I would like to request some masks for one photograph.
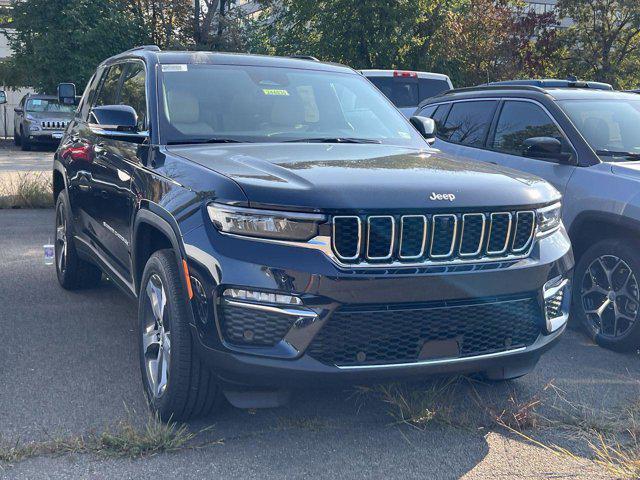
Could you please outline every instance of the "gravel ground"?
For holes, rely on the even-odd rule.
[[[191,431],[212,427],[197,438],[200,443],[223,439],[223,443],[140,459],[107,459],[90,455],[40,456],[0,469],[0,478],[25,479],[76,478],[183,478],[188,479],[213,478],[385,478],[609,478],[593,462],[585,441],[558,428],[527,429],[527,434],[547,444],[554,443],[575,452],[576,459],[553,455],[545,449],[503,429],[472,422],[463,428],[434,423],[423,430],[393,421],[387,404],[373,397],[359,397],[352,391],[320,390],[296,392],[289,406],[271,410],[245,411],[226,406],[214,416],[189,424]],[[99,289],[75,293],[64,291],[56,284],[54,268],[42,264],[42,247],[53,235],[53,210],[29,211],[0,211],[0,333],[0,437],[6,442],[44,441],[58,435],[80,435],[106,428],[125,418],[141,424],[146,416],[134,335],[135,305],[106,281]],[[508,385],[482,385],[462,389],[451,401],[456,415],[482,416],[482,403],[504,405],[509,396],[554,398],[546,387],[551,381],[569,400],[617,414],[639,395],[640,362],[637,354],[617,354],[595,346],[579,333],[569,331],[531,374]],[[473,401],[477,392],[482,401]],[[554,410],[545,404],[540,409]]]

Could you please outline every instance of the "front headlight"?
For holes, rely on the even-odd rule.
[[[36,121],[37,119],[33,116],[29,114],[26,114],[25,117],[26,120],[31,121]]]
[[[302,213],[264,210],[237,207],[214,203],[207,206],[209,216],[215,227],[221,232],[253,237],[283,240],[306,241],[318,235],[318,225],[326,221],[326,217],[322,215]]]
[[[561,223],[561,203],[557,203],[540,209],[536,211],[537,218],[538,232],[540,234],[547,234],[557,229]]]

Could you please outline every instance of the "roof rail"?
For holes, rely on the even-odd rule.
[[[315,61],[315,62],[319,62],[321,61],[317,58],[313,56],[307,55],[290,55],[289,58],[299,59]]]
[[[547,93],[544,89],[536,86],[526,85],[480,85],[478,86],[468,87],[453,89],[447,91],[442,93],[442,96],[451,94],[468,92],[481,91],[506,90],[515,90],[519,91],[524,90],[532,91],[540,93]]]
[[[135,47],[121,53],[127,53],[137,51],[144,51],[159,52],[162,50],[156,45],[143,45],[141,46]]]

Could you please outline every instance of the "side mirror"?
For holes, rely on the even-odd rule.
[[[141,142],[148,136],[148,132],[142,132],[138,131],[138,117],[135,109],[127,105],[106,105],[93,108],[89,116],[89,125],[93,132],[99,135],[119,140],[137,142]]]
[[[426,140],[428,144],[433,144],[436,139],[436,125],[434,120],[430,118],[421,116],[414,116],[410,118],[410,122]]]
[[[7,102],[6,92],[4,90],[0,90],[0,104],[6,104]]]
[[[562,152],[562,144],[558,139],[551,137],[534,137],[526,139],[523,143],[524,147],[524,155],[528,157],[546,159],[553,159],[565,162],[569,160],[570,155]]]
[[[19,114],[23,113],[23,109],[19,107],[15,107],[14,110],[14,112]]]
[[[60,103],[67,105],[76,105],[76,88],[75,84],[71,83],[60,83],[57,88],[58,98]]]

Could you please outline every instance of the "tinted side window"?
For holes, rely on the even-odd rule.
[[[438,105],[430,105],[425,107],[420,111],[419,115],[425,117],[433,118],[433,115],[438,107]]]
[[[452,143],[456,143],[474,147],[483,147],[486,134],[490,125],[497,102],[495,101],[474,101],[472,102],[462,102],[454,103],[448,116],[443,129],[440,130],[442,138]]]
[[[524,140],[535,137],[552,137],[558,139],[563,145],[563,151],[570,152],[570,146],[558,128],[546,112],[539,106],[530,102],[512,101],[506,101],[499,116],[492,148],[497,151],[520,156],[525,156]]]
[[[444,121],[451,107],[451,103],[446,103],[448,104],[443,104],[439,105],[431,118],[435,121],[436,125],[436,133],[439,138],[443,138],[444,126]]]
[[[146,103],[145,80],[146,75],[144,65],[138,62],[127,65],[124,76],[118,104],[128,105],[134,108],[138,116],[138,130],[146,130],[147,105]]]
[[[95,102],[95,106],[112,105],[116,104],[119,83],[123,69],[123,65],[116,65],[109,68],[103,81],[98,95]]]
[[[81,101],[79,108],[79,112],[82,119],[86,119],[88,114],[94,97],[97,89],[100,83],[100,79],[102,78],[102,70],[98,70],[96,74],[92,78],[89,83]]]

